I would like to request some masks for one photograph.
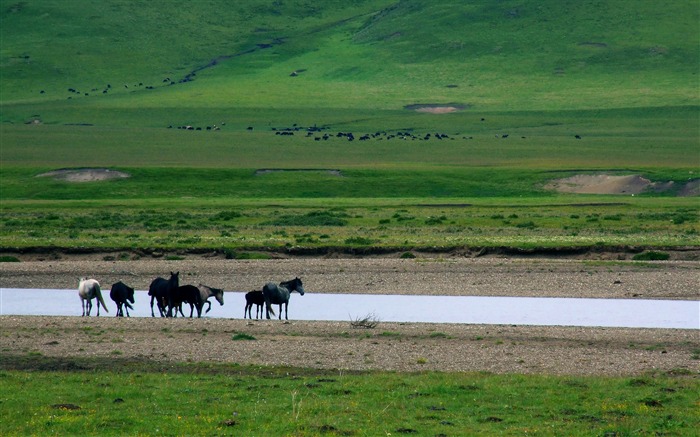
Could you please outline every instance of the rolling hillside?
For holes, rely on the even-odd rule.
[[[415,170],[455,175],[457,182],[468,174],[478,180],[496,167],[515,177],[510,186],[529,180],[522,193],[536,192],[548,176],[533,171],[613,169],[644,174],[651,179],[684,181],[700,170],[698,155],[700,105],[698,74],[700,45],[699,12],[694,2],[618,2],[542,0],[535,5],[516,1],[247,1],[163,1],[1,0],[0,5],[0,132],[5,186],[35,186],[48,197],[56,187],[24,179],[54,168],[88,166],[139,167],[260,169],[269,167],[363,169],[404,172],[407,181]],[[479,188],[463,191],[458,188],[426,192],[479,193]],[[345,178],[336,192],[343,195]]]
[[[413,103],[458,103],[479,110],[548,110],[698,105],[699,13],[695,2],[616,2],[547,0],[531,5],[518,1],[437,2],[433,1],[240,1],[233,4],[223,1],[157,1],[145,2],[58,0],[30,1],[2,0],[0,13],[3,122],[13,121],[11,104],[77,101],[89,107],[176,107],[343,108],[398,109]]]

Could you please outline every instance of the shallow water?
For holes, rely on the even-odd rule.
[[[362,294],[328,294],[307,292],[304,296],[292,294],[289,307],[289,320],[350,321],[370,315],[383,322],[412,322],[575,326],[700,329],[700,301],[554,298],[455,296],[376,295]],[[0,288],[0,315],[31,315],[80,316],[82,312],[77,290],[53,290]],[[220,318],[243,318],[245,300],[243,292],[225,292],[225,305],[221,306],[211,297],[212,309],[205,317]],[[150,300],[146,291],[137,291],[132,317],[151,317]],[[117,308],[106,291],[104,298],[110,312],[106,313],[101,309],[101,316],[114,316]],[[96,315],[96,301],[93,301],[92,315]],[[189,316],[189,306],[184,313]],[[275,305],[273,309],[277,312],[279,307]]]

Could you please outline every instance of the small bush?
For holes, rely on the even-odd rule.
[[[241,213],[234,211],[223,211],[211,217],[211,220],[220,220],[225,221],[241,217]]]
[[[400,258],[403,259],[413,259],[417,257],[411,252],[405,252],[401,254]]]
[[[380,321],[374,313],[371,313],[363,317],[359,317],[351,321],[350,323],[353,328],[360,328],[373,329],[378,325]]]
[[[345,240],[345,244],[352,245],[369,245],[373,244],[374,240],[368,238],[362,237],[352,237]]]
[[[232,340],[236,341],[257,340],[253,336],[248,334],[242,333],[237,333],[233,335]]]
[[[438,217],[429,217],[429,218],[425,220],[425,224],[428,225],[437,225],[441,224],[448,219],[445,215]]]
[[[325,211],[313,211],[303,215],[284,215],[276,219],[263,223],[264,225],[281,226],[345,226],[349,222],[344,218],[348,215],[344,213],[337,213]]]
[[[537,227],[535,223],[532,221],[526,221],[528,222],[523,222],[516,224],[517,229],[518,228],[533,229]]]
[[[239,253],[235,253],[233,259],[242,260],[264,260],[271,259],[271,256],[267,254],[263,253],[256,253],[243,252]]]
[[[20,261],[17,257],[11,256],[0,256],[0,262],[20,262]]]
[[[670,254],[665,252],[653,251],[650,251],[634,255],[633,260],[638,261],[646,261],[667,260],[670,258]]]

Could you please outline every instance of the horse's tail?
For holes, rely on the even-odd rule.
[[[272,316],[276,316],[275,312],[274,311],[270,302],[268,301],[266,301],[266,308]]]
[[[103,299],[102,295],[101,290],[99,287],[97,284],[96,293],[99,303],[98,302],[98,306],[100,302],[104,310],[108,313],[109,311]]]

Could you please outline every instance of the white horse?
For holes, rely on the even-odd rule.
[[[99,282],[93,279],[84,278],[80,278],[79,283],[79,298],[80,296],[83,310],[82,316],[89,316],[92,308],[92,299],[97,298],[97,316],[99,316],[100,310],[100,303],[105,311],[109,312],[103,299]]]

